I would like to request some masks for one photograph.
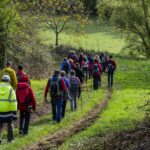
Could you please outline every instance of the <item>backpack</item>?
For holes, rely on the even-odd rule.
[[[71,77],[70,80],[71,89],[70,90],[71,92],[76,93],[78,92],[78,87],[79,87],[77,78],[75,77]]]
[[[113,66],[110,62],[108,65],[108,72],[113,72]]]
[[[17,98],[20,105],[29,105],[29,85],[28,87],[22,88],[17,88],[17,93],[18,91]]]
[[[102,60],[101,58],[102,62],[102,63],[106,63],[106,56],[102,56]]]
[[[62,92],[61,92],[59,84],[60,78],[59,78],[56,80],[54,80],[53,77],[50,81],[50,96],[53,97],[61,96],[62,94]]]
[[[100,76],[99,69],[96,63],[93,68],[93,73],[92,74],[93,78],[98,78]]]

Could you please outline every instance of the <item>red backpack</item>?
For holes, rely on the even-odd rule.
[[[17,91],[16,91],[18,103],[21,105],[29,105],[29,85],[27,83],[23,82],[22,83],[18,83],[17,87]]]

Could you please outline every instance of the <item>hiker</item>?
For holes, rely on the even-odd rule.
[[[7,123],[7,129],[8,127],[7,134],[7,141],[10,142],[13,140],[13,120],[16,120],[17,118],[17,104],[16,95],[14,90],[10,84],[10,77],[7,75],[3,75],[1,80],[3,81],[0,84],[0,144],[2,141],[2,128],[4,123]]]
[[[61,70],[66,71],[64,72],[68,75],[71,69],[71,65],[68,63],[67,58],[64,58],[64,59],[61,65]]]
[[[105,72],[106,69],[107,59],[106,55],[102,52],[101,51],[100,58],[102,67],[102,71]]]
[[[74,70],[71,70],[69,79],[71,87],[70,90],[71,104],[71,110],[73,111],[77,109],[77,101],[76,103],[77,98],[78,96],[78,99],[81,93],[81,84],[79,78],[74,75],[76,75]]]
[[[71,52],[68,57],[68,59],[72,59],[74,62],[75,63],[79,62],[78,61],[78,57],[75,53],[75,51],[71,51]]]
[[[84,55],[84,60],[82,66],[83,72],[85,76],[86,81],[86,83],[88,78],[89,64],[89,60],[88,60],[86,55]]]
[[[76,67],[75,70],[76,75],[79,79],[82,85],[83,81],[84,77],[85,77],[83,73],[82,69],[80,69],[80,64],[78,63],[76,63]]]
[[[47,103],[47,94],[49,90],[50,92],[51,102],[52,108],[53,118],[52,118],[54,122],[55,122],[59,123],[61,120],[62,104],[63,97],[63,93],[67,92],[66,91],[66,86],[63,79],[60,78],[60,70],[58,69],[57,68],[54,72],[54,76],[53,74],[52,78],[49,79],[46,86],[44,98],[45,98],[45,103]]]
[[[113,78],[114,72],[116,69],[116,64],[114,60],[113,61],[113,56],[111,55],[110,54],[109,59],[107,63],[107,67],[106,67],[108,75],[108,87],[113,87]]]
[[[91,54],[88,54],[88,58],[89,62],[88,67],[89,65],[89,80],[91,76],[91,74],[92,74],[90,70],[92,70],[92,67],[91,69],[94,59],[93,61],[93,56],[92,58]]]
[[[6,64],[6,68],[3,69],[0,74],[0,82],[3,80],[1,80],[3,75],[9,75],[10,79],[10,83],[14,90],[16,90],[17,84],[17,79],[15,71],[11,68],[12,66],[12,62],[10,61],[9,60]]]
[[[18,65],[18,70],[16,74],[18,82],[20,82],[20,79],[25,76],[28,78],[27,74],[23,71],[24,67],[23,69],[23,65]],[[30,85],[30,80],[28,80],[28,84]]]
[[[27,135],[28,133],[29,128],[30,120],[31,111],[33,110],[35,113],[36,106],[35,97],[33,92],[30,86],[29,85],[29,80],[27,76],[25,75],[23,76],[19,79],[19,83],[17,85],[16,93],[18,105],[18,109],[20,112],[20,117],[19,130],[19,134]]]
[[[71,70],[75,70],[75,64],[73,59],[69,59],[68,61],[71,67]]]
[[[65,71],[61,71],[60,76],[61,74],[61,79],[63,79],[66,86],[66,91],[67,92],[63,93],[63,98],[62,111],[61,117],[64,118],[65,114],[66,107],[67,101],[68,100],[72,99],[70,97],[70,96],[69,92],[71,87],[70,82],[66,76],[65,78]]]
[[[79,60],[78,61],[80,65],[80,68],[82,68],[82,63],[84,60],[84,56],[82,52],[79,56]]]
[[[101,82],[100,75],[100,71],[98,67],[98,64],[94,64],[92,71],[93,83],[93,89],[96,90],[97,90],[100,84],[99,82]]]

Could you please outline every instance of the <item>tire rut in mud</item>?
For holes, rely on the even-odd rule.
[[[67,139],[75,134],[76,134],[84,130],[88,127],[90,127],[93,123],[98,117],[102,111],[106,108],[108,102],[111,98],[112,94],[112,90],[108,90],[104,98],[101,102],[101,103],[96,106],[90,110],[84,118],[82,118],[74,124],[68,128],[66,129],[67,128],[58,131],[48,136],[41,141],[32,145],[29,147],[22,149],[25,150],[44,150],[53,149],[58,147],[64,143]]]

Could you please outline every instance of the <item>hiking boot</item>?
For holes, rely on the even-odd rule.
[[[22,135],[23,133],[23,131],[21,130],[19,130],[19,135]]]

